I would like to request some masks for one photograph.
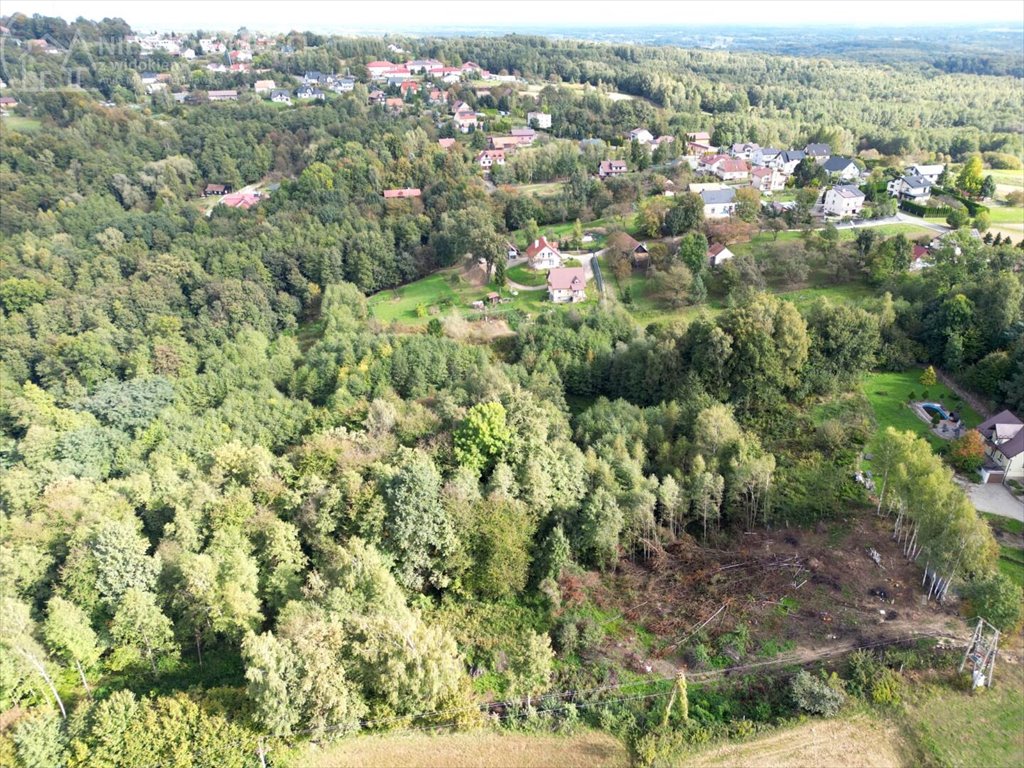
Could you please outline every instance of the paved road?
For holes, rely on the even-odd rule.
[[[972,502],[979,511],[1017,520],[1024,523],[1024,502],[1014,497],[1007,487],[997,483],[982,484],[968,483],[963,483],[964,489],[968,494]]]

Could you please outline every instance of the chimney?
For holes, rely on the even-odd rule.
[[[534,248],[539,247],[539,239],[538,239],[534,241]]]

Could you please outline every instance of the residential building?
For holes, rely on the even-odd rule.
[[[384,104],[386,108],[393,112],[401,112],[405,107],[405,101],[400,97],[392,97],[390,98],[386,98]]]
[[[513,138],[517,139],[519,146],[531,146],[535,141],[537,134],[535,130],[526,126],[525,128],[514,128],[510,131]]]
[[[907,170],[907,175],[914,176],[919,176],[926,179],[934,185],[938,183],[939,178],[945,170],[945,164],[933,164],[929,165],[912,165]]]
[[[736,206],[735,191],[732,187],[722,189],[706,189],[700,192],[704,205],[704,215],[706,219],[719,218],[724,218],[734,214]]]
[[[627,172],[626,162],[623,160],[603,160],[599,165],[598,174],[601,179],[623,174]]]
[[[776,169],[765,167],[758,167],[751,170],[751,186],[758,190],[763,194],[770,194],[774,192],[784,190],[787,176]]]
[[[296,97],[299,99],[307,99],[324,100],[325,96],[324,92],[318,88],[316,88],[306,85],[297,88]]]
[[[514,136],[491,136],[488,142],[491,149],[498,150],[506,150],[511,151],[517,149],[521,144],[521,139]]]
[[[392,63],[387,61],[372,61],[366,65],[367,70],[372,78],[376,78],[381,76],[386,72],[393,69],[396,66]]]
[[[825,143],[813,143],[807,145],[803,151],[806,156],[812,158],[821,165],[831,157],[831,149],[829,145]]]
[[[505,165],[505,153],[503,150],[489,149],[480,152],[473,161],[483,169],[489,169],[494,165]]]
[[[765,167],[773,166],[782,151],[780,149],[760,147],[752,152],[751,162],[756,166]]]
[[[337,78],[334,83],[331,89],[338,93],[347,93],[352,91],[356,82],[354,77],[347,76],[345,77]]]
[[[713,153],[715,148],[708,143],[692,141],[688,141],[687,146],[687,154],[694,156],[700,156]]]
[[[226,101],[236,101],[238,97],[238,94],[236,90],[211,90],[207,93],[209,101],[213,102]]]
[[[801,150],[783,150],[770,165],[788,175],[792,175],[800,161],[802,161],[806,156],[805,152]]]
[[[254,93],[261,95],[271,93],[275,88],[276,83],[272,80],[259,80],[254,83]]]
[[[415,95],[421,88],[421,82],[409,80],[400,83],[399,90],[402,97],[407,97],[411,95]]]
[[[663,145],[673,144],[676,140],[675,136],[669,135],[662,135],[654,139],[651,147],[655,149]]]
[[[633,266],[637,268],[647,268],[650,263],[650,254],[646,243],[642,243],[625,233],[616,236],[617,241],[616,245],[620,248],[623,255],[629,258]]]
[[[4,109],[17,107],[19,102],[13,97],[6,96],[4,97],[0,97],[0,108],[4,108]]]
[[[719,243],[714,243],[707,249],[706,256],[711,267],[716,267],[733,258],[734,254],[724,245]]]
[[[926,200],[930,195],[932,184],[926,177],[907,175],[891,181],[887,185],[887,190],[891,196],[896,197],[902,200],[921,201]]]
[[[586,283],[586,277],[585,270],[581,267],[561,267],[551,269],[548,273],[547,280],[548,296],[551,301],[557,303],[574,303],[584,301],[586,297],[585,287]]]
[[[371,105],[384,105],[386,98],[386,94],[382,91],[378,89],[371,91],[368,95],[368,100]]]
[[[708,145],[711,143],[711,137],[710,133],[704,132],[691,132],[686,134],[688,141]]]
[[[529,245],[525,251],[525,255],[531,268],[540,270],[561,267],[563,259],[560,253],[556,247],[547,241],[545,236],[535,240]]]
[[[464,106],[464,108],[454,110],[453,121],[462,133],[467,133],[472,129],[479,127],[479,123],[477,119],[475,111],[469,108]]]
[[[862,210],[866,196],[854,185],[837,185],[826,191],[824,199],[824,212],[828,215],[844,217],[859,216]]]
[[[925,268],[933,266],[933,262],[929,261],[930,252],[928,248],[918,244],[912,246],[912,253],[911,262],[909,266],[909,271],[915,272]]]
[[[289,91],[284,89],[276,89],[271,92],[270,97],[271,101],[276,103],[291,104],[291,95]]]
[[[234,208],[239,208],[246,210],[256,205],[262,198],[262,194],[258,192],[238,192],[224,195],[220,200],[220,204]]]
[[[630,141],[637,141],[639,144],[644,145],[650,144],[654,138],[652,134],[646,129],[637,128],[630,131],[627,135]]]
[[[383,191],[383,197],[386,199],[400,199],[417,198],[421,196],[421,190],[418,188],[403,188],[399,189],[389,189]]]
[[[752,161],[755,153],[760,147],[755,143],[737,143],[732,145],[730,149],[730,154],[734,157],[748,161]]]
[[[750,169],[746,161],[723,154],[703,156],[698,163],[698,172],[714,174],[723,180],[734,180],[746,178],[749,174]]]
[[[223,196],[231,191],[230,185],[224,184],[211,184],[206,185],[203,192],[203,197],[214,196]]]
[[[842,181],[852,181],[860,178],[860,170],[852,159],[839,156],[832,156],[822,163],[823,169],[828,173],[830,177],[836,177]]]
[[[538,129],[550,129],[552,124],[552,115],[550,114],[538,111],[532,111],[527,113],[527,124],[531,126],[536,125]]]
[[[1024,480],[1024,422],[1010,411],[1005,410],[983,421],[976,429],[985,440],[986,461],[981,471],[983,482],[989,483]]]

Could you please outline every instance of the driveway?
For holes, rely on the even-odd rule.
[[[968,494],[972,502],[978,511],[1018,520],[1024,523],[1024,501],[1016,498],[1012,495],[1008,488],[998,483],[981,484],[969,483],[963,483],[964,489]]]

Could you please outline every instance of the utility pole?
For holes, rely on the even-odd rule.
[[[983,687],[991,687],[1000,634],[1000,632],[980,616],[969,645],[960,666],[958,671],[963,672],[966,668],[970,668],[972,679],[972,689]]]

